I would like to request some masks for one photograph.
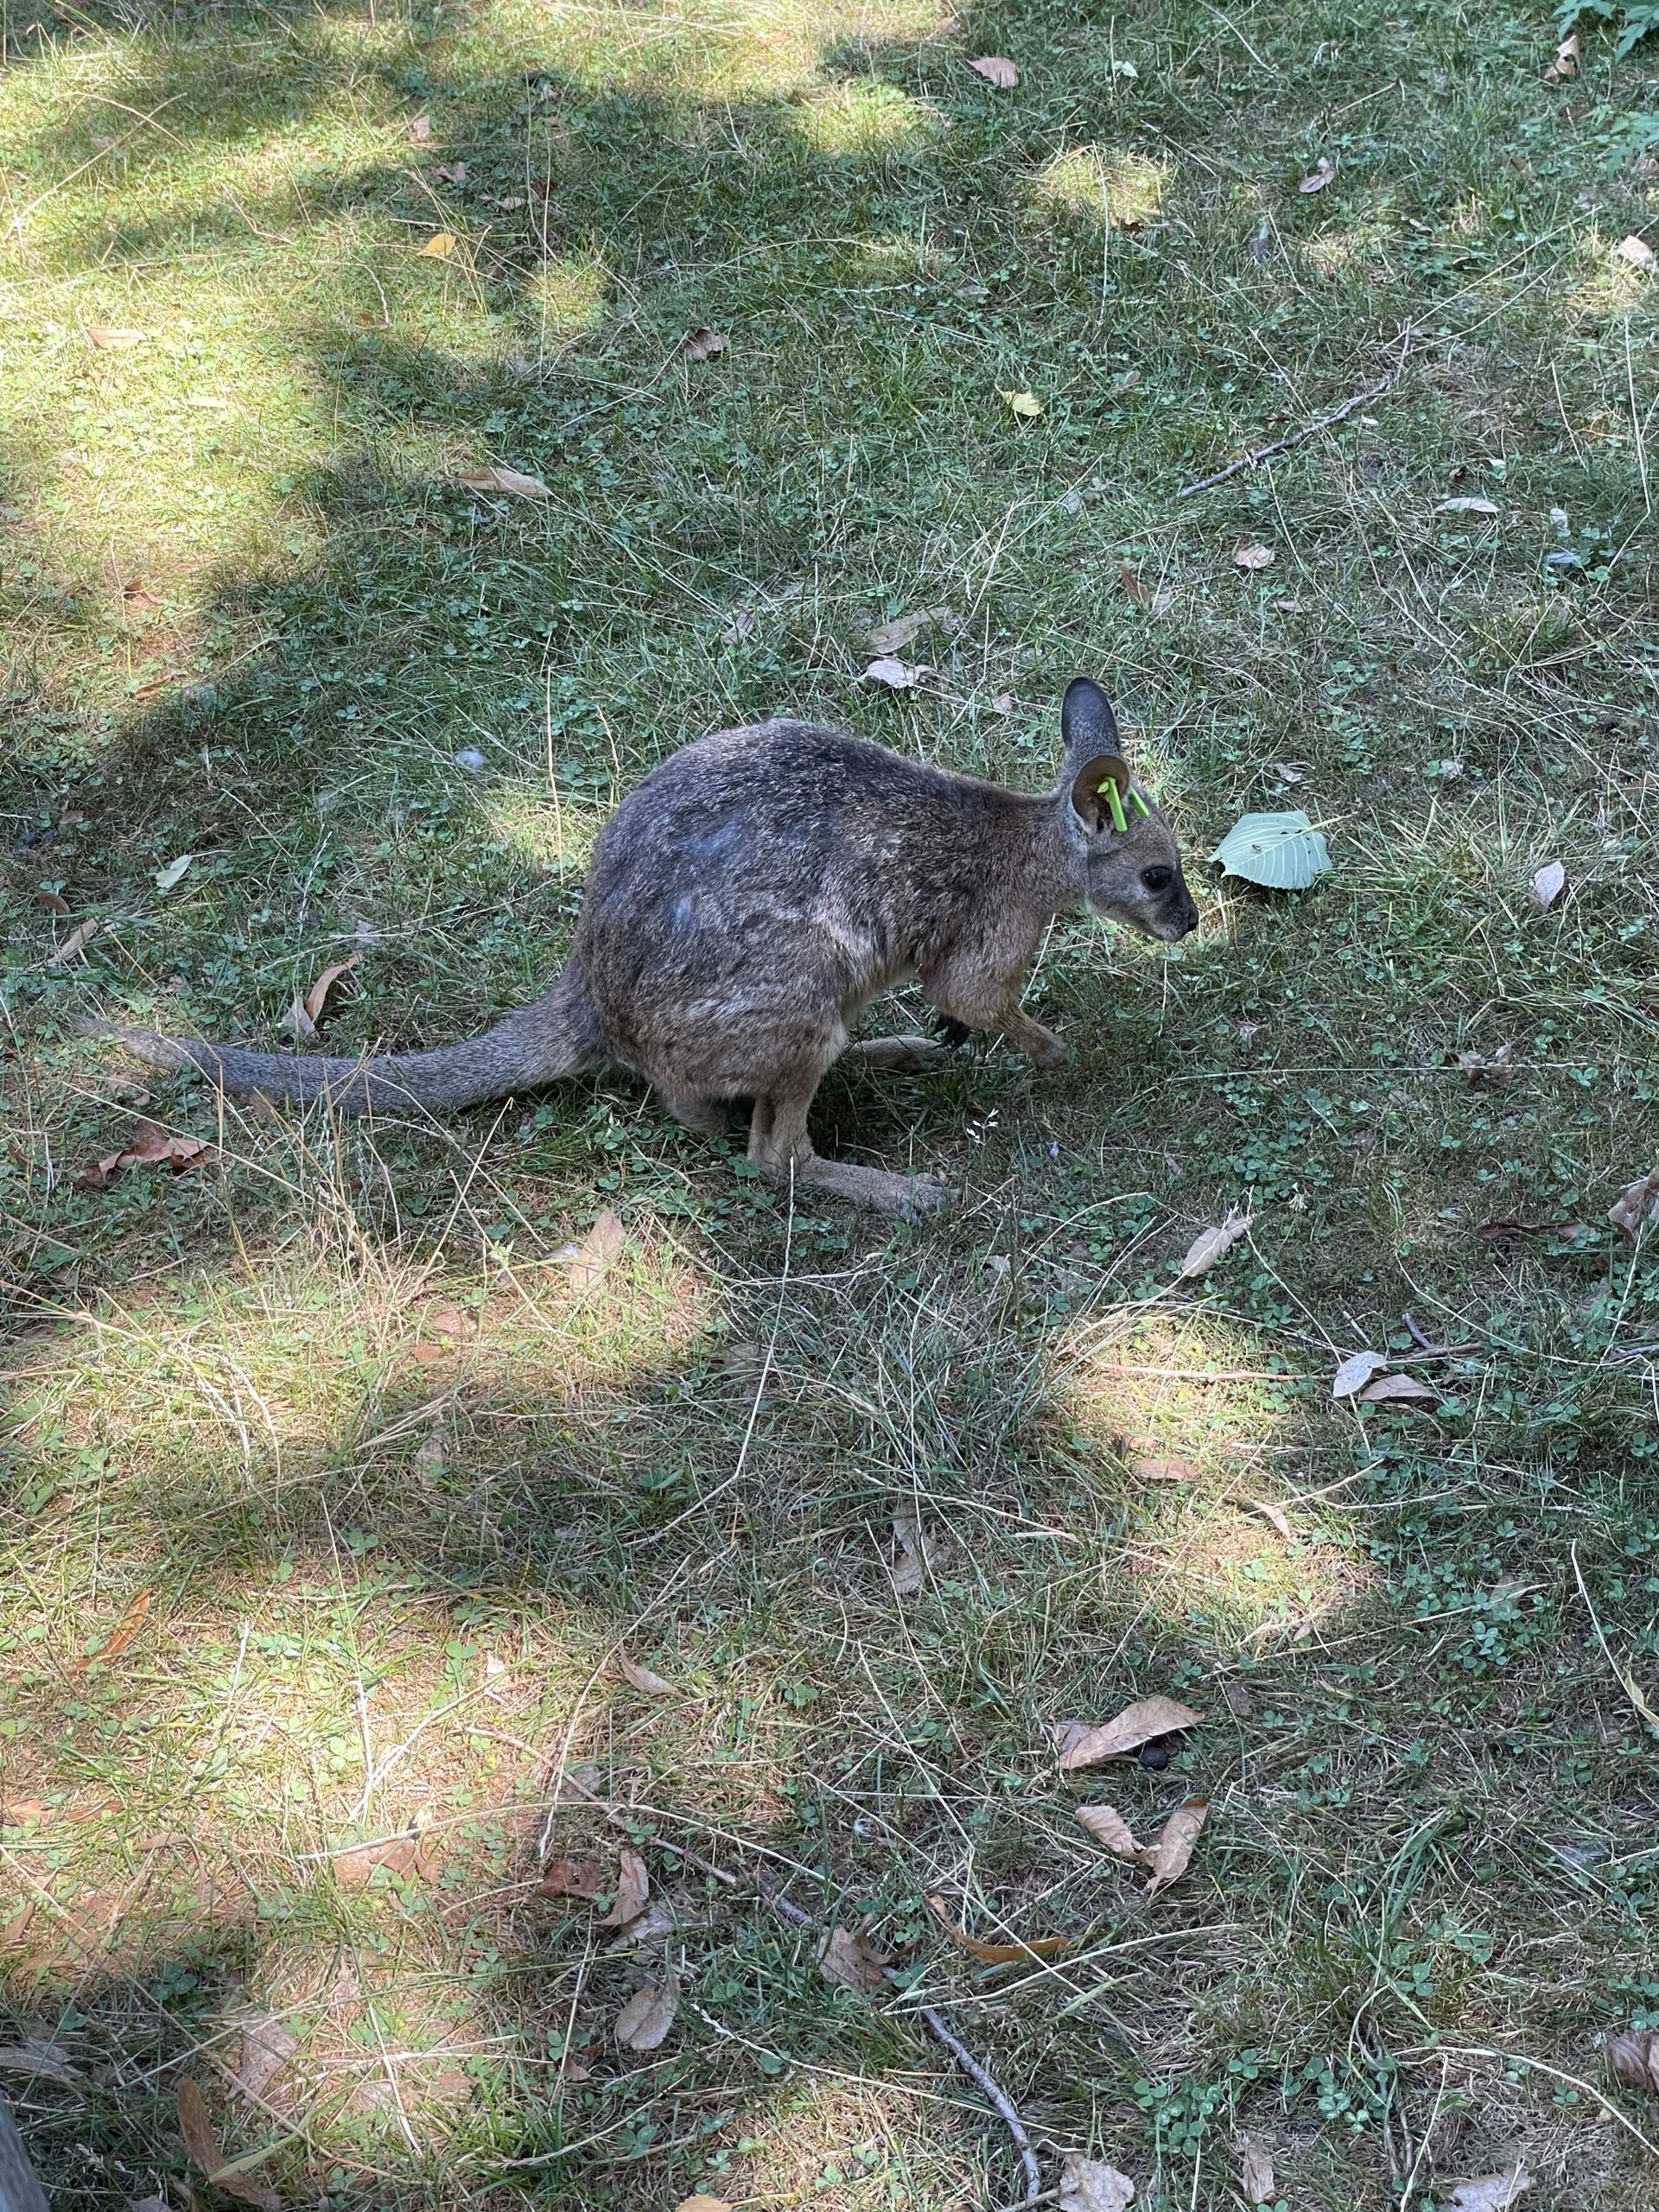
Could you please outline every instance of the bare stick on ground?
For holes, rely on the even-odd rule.
[[[1320,432],[1342,422],[1360,407],[1380,397],[1394,385],[1403,369],[1414,329],[1408,325],[1402,333],[1400,356],[1388,374],[1374,385],[1351,397],[1335,410],[1277,440],[1249,451],[1216,472],[1180,489],[1175,496],[1182,499],[1223,482],[1240,472],[1296,447]]]

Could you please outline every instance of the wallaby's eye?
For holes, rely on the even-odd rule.
[[[1173,880],[1173,873],[1169,868],[1154,867],[1143,871],[1141,879],[1143,887],[1149,893],[1159,894],[1169,890]]]

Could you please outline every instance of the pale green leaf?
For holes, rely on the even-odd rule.
[[[1211,856],[1228,874],[1277,890],[1300,890],[1332,868],[1324,835],[1313,829],[1306,812],[1298,810],[1281,812],[1253,813],[1242,817]]]

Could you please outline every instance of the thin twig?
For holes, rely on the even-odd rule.
[[[1659,1735],[1659,1714],[1631,1674],[1620,1666],[1610,1646],[1585,1582],[1574,1540],[1568,1548],[1578,1588],[1606,1662],[1639,1717],[1654,1732]]]
[[[1400,357],[1388,374],[1377,383],[1351,397],[1333,410],[1279,439],[1255,448],[1237,458],[1213,474],[1180,489],[1174,496],[1182,499],[1221,483],[1238,473],[1294,448],[1324,430],[1341,423],[1358,408],[1382,397],[1398,378],[1403,368],[1415,326],[1407,325],[1402,333]]]
[[[925,2005],[916,2008],[925,2029],[987,2098],[1006,2126],[1018,2152],[1026,2177],[1027,2186],[1025,2202],[1027,2206],[1045,2201],[1041,2173],[1027,2133],[1014,2106],[994,2079],[950,2031],[938,2011]],[[754,1882],[762,1897],[784,1917],[807,1929],[816,1925],[810,1916],[775,1891],[757,1875]]]
[[[1419,1348],[1414,1357],[1414,1363],[1467,1356],[1479,1348],[1472,1342],[1452,1345],[1438,1345],[1423,1332],[1410,1313],[1407,1312],[1402,1316],[1403,1324]]]
[[[938,2013],[930,2006],[920,2006],[918,2012],[928,2031],[988,2099],[1005,2124],[1019,2153],[1027,2179],[1026,2204],[1029,2206],[1042,2201],[1045,2194],[1039,2169],[1027,2134],[1014,2107],[993,2078],[948,2029]]]

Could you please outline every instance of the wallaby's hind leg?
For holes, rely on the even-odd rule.
[[[699,1134],[712,1135],[725,1133],[728,1121],[727,1108],[722,1101],[690,1093],[676,1092],[658,1088],[662,1103],[672,1117],[686,1128]]]
[[[855,1060],[885,1071],[915,1072],[943,1065],[955,1057],[950,1047],[942,1041],[918,1035],[893,1035],[862,1040],[849,1046],[841,1057],[844,1060]]]
[[[817,1067],[773,1087],[769,1095],[755,1098],[747,1155],[767,1178],[787,1183],[792,1173],[796,1186],[824,1190],[862,1205],[906,1217],[946,1208],[955,1204],[957,1194],[939,1185],[887,1171],[825,1160],[816,1153],[807,1130],[807,1113],[822,1071]]]

